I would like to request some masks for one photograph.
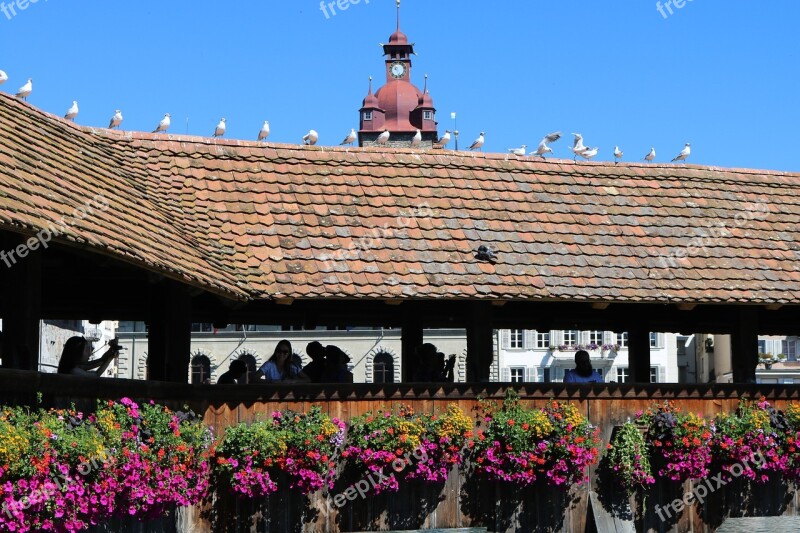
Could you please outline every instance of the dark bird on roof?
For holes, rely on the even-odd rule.
[[[476,258],[481,261],[485,261],[493,263],[497,261],[497,257],[492,249],[485,245],[480,245],[476,253]]]

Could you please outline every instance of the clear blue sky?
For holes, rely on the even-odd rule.
[[[800,4],[797,0],[743,1],[692,0],[664,19],[651,0],[549,2],[525,0],[482,2],[447,0],[403,0],[402,28],[417,45],[413,79],[419,86],[428,72],[441,130],[451,127],[450,111],[457,111],[464,145],[486,130],[488,151],[502,151],[521,144],[535,145],[543,134],[554,130],[584,133],[587,145],[601,147],[600,159],[608,160],[616,143],[626,151],[626,159],[640,159],[655,145],[659,162],[671,159],[689,141],[694,151],[691,163],[800,171],[793,132],[800,124],[800,61],[797,40]],[[384,78],[380,42],[387,41],[395,26],[394,0],[364,0],[326,19],[317,0],[239,0],[234,2],[173,0],[99,1],[40,0],[9,19],[0,12],[0,66],[11,78],[0,90],[13,93],[29,76],[35,80],[31,104],[62,116],[74,98],[81,104],[80,124],[105,127],[115,108],[124,110],[124,129],[151,131],[166,111],[173,115],[173,133],[188,133],[209,136],[220,117],[227,117],[229,138],[254,139],[264,119],[271,121],[274,142],[297,142],[310,127],[320,131],[320,144],[338,144],[351,127],[358,127],[358,111],[371,74],[381,83]],[[568,157],[569,138],[554,145],[557,156]]]

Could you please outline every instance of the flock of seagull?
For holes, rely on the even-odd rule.
[[[579,157],[590,160],[597,156],[599,152],[599,147],[589,148],[584,145],[582,135],[578,133],[573,133],[574,139],[571,149],[574,155],[574,162]],[[554,152],[549,145],[559,140],[562,136],[561,132],[555,132],[545,136],[540,142],[536,151],[531,154],[533,156],[538,156],[545,159],[545,154]],[[691,154],[691,143],[686,143],[683,149],[671,162],[686,161]],[[526,155],[527,147],[525,144],[518,148],[512,148],[508,150],[512,154],[523,157]],[[615,164],[619,162],[624,156],[624,152],[616,145],[613,152]],[[656,151],[654,146],[642,160],[649,162],[655,161],[656,156]],[[483,141],[483,132],[478,140]]]
[[[599,154],[599,147],[590,148],[584,145],[582,135],[578,133],[573,133],[574,141],[571,150],[574,155],[574,162],[579,156],[589,161]],[[544,136],[538,145],[537,150],[529,154],[546,159],[546,154],[554,152],[549,145],[559,140],[562,136],[561,132],[555,132]],[[33,92],[33,80],[29,78],[25,84],[18,90],[15,96],[24,100]],[[152,133],[166,133],[171,125],[171,115],[167,112]],[[78,101],[73,101],[63,118],[74,122],[79,113]],[[303,145],[315,145],[319,139],[319,133],[312,129],[302,139]],[[120,110],[116,110],[109,123],[109,129],[115,129],[119,128],[124,118]],[[257,141],[266,141],[270,134],[270,122],[265,120],[257,136]],[[226,119],[222,117],[211,135],[215,138],[224,136],[226,131]],[[691,154],[691,147],[689,142],[671,162],[686,161]],[[481,132],[478,138],[469,146],[468,150],[482,150],[485,143],[485,132]],[[434,144],[434,148],[445,148],[451,139],[451,133],[449,129]],[[391,137],[389,130],[384,130],[375,140],[376,145],[387,145]],[[356,129],[352,129],[339,145],[353,145],[357,139]],[[527,156],[527,144],[520,147],[508,149],[511,154],[522,157]],[[418,128],[411,141],[411,148],[419,147],[422,143],[422,133]],[[616,145],[613,152],[615,164],[622,160],[624,152]],[[650,151],[642,160],[652,162],[656,157],[656,149],[652,147]],[[0,86],[8,80],[8,75],[0,69]]]

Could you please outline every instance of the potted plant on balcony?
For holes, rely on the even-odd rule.
[[[759,353],[759,364],[763,364],[765,367],[765,369],[771,369],[773,364],[783,361],[785,358],[784,354],[773,355],[771,354]]]

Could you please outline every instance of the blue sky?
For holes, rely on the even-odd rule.
[[[655,145],[659,162],[671,159],[690,141],[694,151],[691,162],[710,165],[800,171],[792,131],[800,125],[800,59],[796,42],[800,5],[797,0],[743,1],[692,0],[663,17],[650,0],[547,2],[536,0],[501,0],[489,2],[403,0],[402,28],[417,45],[413,79],[420,87],[427,72],[441,131],[451,128],[450,112],[457,111],[464,146],[482,130],[487,132],[486,150],[499,152],[524,143],[535,146],[542,135],[554,130],[583,133],[587,145],[601,147],[599,159],[609,160],[615,144],[624,148],[627,160],[640,159]],[[379,43],[387,41],[395,26],[394,0],[363,0],[326,18],[318,0],[209,2],[180,0],[123,2],[39,0],[9,19],[0,12],[0,66],[11,78],[0,90],[13,93],[29,76],[35,80],[31,104],[62,116],[74,98],[81,106],[78,124],[105,127],[115,108],[124,110],[124,129],[152,131],[165,112],[173,114],[172,132],[209,136],[220,117],[227,117],[229,138],[254,139],[263,120],[271,120],[273,142],[296,143],[310,127],[320,132],[320,144],[338,144],[350,128],[358,127],[358,112],[370,74],[381,84],[385,76]],[[568,138],[554,145],[558,157],[569,157]]]

